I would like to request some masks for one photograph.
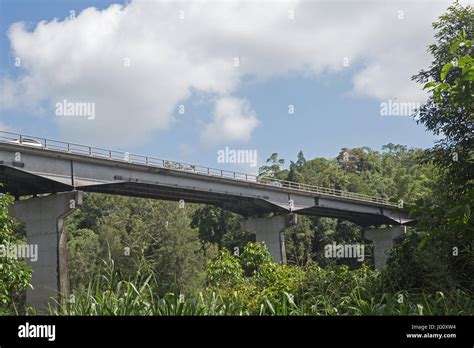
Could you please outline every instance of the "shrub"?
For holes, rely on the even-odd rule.
[[[256,272],[264,265],[273,263],[273,259],[264,243],[255,242],[257,243],[248,243],[245,247],[242,253],[239,258],[242,266],[244,270],[246,276],[252,276]]]
[[[230,287],[235,286],[239,284],[243,281],[243,270],[239,262],[239,259],[230,254],[230,253],[227,249],[223,249],[218,252],[217,257],[212,260],[208,262],[207,275],[207,282],[209,286],[216,287]]]
[[[298,267],[278,264],[274,263],[268,263],[261,266],[254,276],[254,282],[257,287],[262,290],[260,295],[272,300],[279,300],[285,293],[293,299],[295,295],[298,291],[299,292],[304,280],[305,274],[304,270]]]
[[[24,261],[20,261],[7,257],[0,257],[0,315],[4,315],[13,314],[17,312],[16,308],[19,300],[29,285],[31,278],[31,270],[26,265]],[[14,245],[19,242],[14,236],[12,219],[8,216],[8,208],[13,203],[13,199],[10,195],[0,194],[0,245],[5,251],[10,245]]]

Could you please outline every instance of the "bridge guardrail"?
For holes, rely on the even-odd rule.
[[[201,175],[225,178],[235,180],[265,185],[293,190],[351,199],[359,201],[385,204],[396,207],[397,205],[384,198],[357,193],[322,187],[308,184],[294,182],[268,177],[260,177],[256,175],[237,172],[190,164],[175,161],[160,159],[153,157],[132,154],[125,152],[84,145],[54,140],[50,139],[10,132],[0,131],[0,142],[22,146],[68,153],[91,157],[124,162],[162,168]]]

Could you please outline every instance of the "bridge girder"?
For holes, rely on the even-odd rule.
[[[0,190],[18,196],[79,190],[87,192],[105,193],[146,198],[176,201],[183,199],[187,202],[209,204],[223,208],[246,217],[256,217],[271,214],[278,215],[291,213],[345,219],[363,227],[386,225],[404,225],[412,222],[404,211],[398,211],[392,206],[370,202],[359,201],[342,196],[330,196],[255,183],[228,179],[147,166],[48,150],[32,148],[16,145],[0,143],[0,180],[5,185]],[[15,161],[15,155],[21,150],[21,161]]]

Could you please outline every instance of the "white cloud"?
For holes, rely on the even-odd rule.
[[[157,130],[170,128],[173,123],[173,114],[178,104],[186,100],[194,90],[210,94],[217,101],[213,122],[203,129],[202,137],[211,142],[248,139],[258,122],[249,105],[232,98],[243,76],[251,75],[261,79],[292,73],[313,76],[325,71],[336,73],[344,69],[343,58],[349,58],[349,68],[360,67],[353,80],[353,91],[355,95],[386,99],[395,97],[415,101],[424,98],[409,77],[430,62],[425,46],[433,41],[431,24],[445,9],[450,2],[396,2],[386,3],[353,1],[279,2],[134,1],[126,5],[113,5],[101,11],[89,7],[73,19],[40,22],[33,31],[29,31],[20,23],[13,24],[8,33],[14,57],[21,57],[23,75],[14,80],[4,77],[0,84],[0,101],[3,108],[29,107],[40,111],[45,102],[51,106],[63,100],[96,103],[96,117],[92,122],[81,118],[57,118],[58,125],[66,138],[77,140],[101,139],[109,145],[142,143]],[[234,67],[234,57],[239,57],[240,67]],[[294,20],[289,19],[289,10],[294,12]],[[401,9],[404,19],[397,18]],[[124,66],[129,58],[130,66]]]
[[[259,124],[255,111],[251,109],[250,105],[246,100],[230,97],[225,97],[217,99],[215,106],[212,123],[205,128],[201,136],[202,139],[205,144],[211,144],[241,140],[245,141],[249,140],[252,132]]]

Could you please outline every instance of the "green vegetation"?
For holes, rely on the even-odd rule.
[[[350,222],[337,219],[300,216],[298,224],[285,231],[288,265],[280,265],[273,262],[264,245],[253,242],[255,237],[241,230],[239,216],[215,207],[187,204],[182,208],[178,203],[93,194],[86,195],[83,205],[67,221],[70,278],[75,300],[51,310],[53,314],[72,315],[441,315],[474,315],[474,261],[473,186],[473,51],[474,14],[472,7],[455,4],[434,24],[436,43],[429,48],[434,58],[431,66],[414,77],[430,94],[429,101],[418,110],[418,122],[442,138],[432,150],[410,149],[403,145],[387,144],[379,151],[364,147],[342,149],[337,157],[306,159],[301,150],[285,169],[285,161],[274,152],[258,173],[264,176],[378,196],[411,203],[412,213],[420,219],[398,242],[393,250],[386,269],[380,273],[373,271],[372,245],[362,239],[361,228]],[[0,314],[23,312],[21,297],[28,285],[30,273],[21,261],[2,258],[0,262]],[[324,245],[334,243],[365,243],[365,258],[362,263],[355,259],[329,259],[324,257]],[[0,199],[0,244],[16,242],[21,234],[6,213],[12,197],[5,195]]]
[[[196,207],[187,204],[182,210],[176,203],[103,195],[87,195],[81,208],[74,213],[68,221],[67,227],[71,285],[73,289],[83,289],[88,286],[90,278],[97,274],[103,274],[104,269],[102,260],[106,260],[111,256],[115,263],[115,267],[124,278],[133,277],[139,272],[155,275],[159,285],[157,290],[160,295],[175,288],[180,291],[189,291],[204,286],[206,261],[218,251],[215,245],[199,239],[197,230],[191,227],[191,220],[188,216],[192,214]]]
[[[61,307],[57,310],[52,310],[52,314],[71,315],[466,315],[474,313],[474,301],[469,294],[461,290],[445,293],[439,291],[434,293],[400,291],[392,293],[383,292],[382,275],[364,266],[355,271],[350,271],[347,266],[333,266],[325,269],[315,265],[304,267],[281,265],[272,262],[266,248],[257,243],[249,243],[241,257],[232,255],[224,250],[208,265],[208,287],[191,298],[177,292],[167,293],[161,297],[156,295],[156,279],[150,276],[145,278],[137,274],[133,281],[120,279],[120,275],[115,269],[112,259],[105,263],[107,271],[103,276],[95,278],[84,292],[78,295],[73,303]],[[244,270],[247,266],[254,271],[249,277],[244,277]]]
[[[0,257],[0,315],[12,313],[17,313],[17,306],[22,304],[24,292],[28,287],[31,277],[31,272],[23,262],[10,257]],[[8,209],[13,201],[13,196],[0,194],[0,246],[2,246],[2,255],[11,245],[21,244],[22,240],[15,234],[13,222],[8,213]]]

